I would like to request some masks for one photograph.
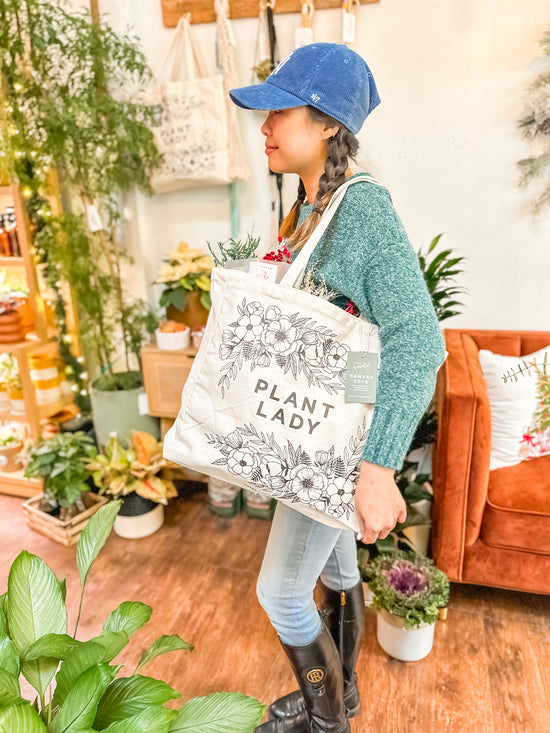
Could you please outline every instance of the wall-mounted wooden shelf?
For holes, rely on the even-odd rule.
[[[214,22],[216,18],[213,0],[161,0],[163,17],[164,27],[175,27],[182,15],[190,13],[192,23],[203,23]],[[259,0],[230,0],[230,18],[235,19],[249,17],[257,17],[259,13]],[[276,0],[274,9],[274,13],[301,13],[301,2],[297,0]],[[339,8],[342,4],[342,0],[314,0],[315,9]],[[360,0],[361,4],[377,3],[381,0]]]

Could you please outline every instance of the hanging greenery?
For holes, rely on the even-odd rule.
[[[150,194],[150,176],[161,160],[150,129],[157,120],[157,109],[139,101],[139,92],[151,82],[151,72],[136,39],[93,21],[88,11],[67,10],[67,3],[49,0],[0,0],[0,72],[2,81],[4,130],[0,138],[0,157],[3,167],[18,178],[28,197],[29,211],[37,230],[36,243],[39,256],[47,265],[46,278],[58,295],[55,312],[62,325],[66,322],[65,306],[58,283],[68,281],[77,303],[80,338],[102,375],[97,386],[103,390],[128,387],[128,377],[117,376],[112,365],[122,355],[128,373],[138,365],[141,344],[158,324],[149,304],[128,294],[123,285],[123,267],[131,262],[124,249],[121,210],[123,192],[135,187]],[[66,213],[53,218],[46,199],[48,174],[53,167],[57,170]],[[69,366],[77,377],[83,368],[75,359]],[[141,384],[141,373],[134,371],[132,387]],[[67,345],[66,330],[61,339]]]
[[[550,203],[550,182],[548,182],[548,174],[550,170],[550,30],[544,36],[540,44],[548,61],[547,70],[539,74],[528,88],[529,94],[528,107],[526,113],[519,121],[519,126],[526,138],[541,144],[538,153],[518,162],[521,172],[520,185],[526,186],[534,181],[540,182],[542,189],[533,203],[533,209],[536,214],[544,206]]]

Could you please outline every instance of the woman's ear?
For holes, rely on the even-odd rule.
[[[340,127],[338,126],[327,126],[323,131],[323,139],[327,140],[335,136],[338,131],[339,131]]]

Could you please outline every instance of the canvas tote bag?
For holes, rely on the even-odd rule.
[[[358,530],[354,504],[354,491],[360,468],[364,444],[372,418],[373,405],[344,401],[344,383],[347,358],[350,351],[381,353],[377,326],[299,288],[310,256],[336,210],[348,186],[365,179],[377,185],[369,176],[356,176],[338,189],[322,216],[321,221],[278,285],[235,270],[214,267],[211,287],[212,307],[199,351],[182,392],[181,410],[164,441],[164,456],[177,463],[241,487],[268,495],[327,525]]]
[[[156,144],[165,161],[152,177],[152,187],[159,193],[195,187],[230,183],[231,178],[229,152],[229,126],[228,107],[224,89],[222,74],[210,75],[199,44],[186,17],[182,17],[178,23],[174,37],[158,77],[158,83],[146,93],[145,98],[148,103],[158,105],[162,112],[160,126],[153,129]]]

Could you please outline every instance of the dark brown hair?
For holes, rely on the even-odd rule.
[[[297,227],[301,206],[304,202],[306,197],[305,187],[300,179],[297,198],[291,210],[282,223],[278,234],[285,239],[287,245],[294,249],[300,249],[305,243],[319,222],[322,213],[330,201],[334,193],[345,180],[350,161],[355,159],[359,146],[358,140],[348,129],[328,115],[308,105],[308,111],[315,122],[325,123],[325,129],[336,126],[340,129],[327,142],[327,155],[324,172],[320,178],[318,191],[314,203],[314,210],[299,227]]]

